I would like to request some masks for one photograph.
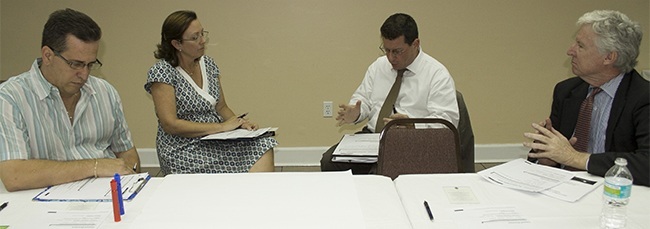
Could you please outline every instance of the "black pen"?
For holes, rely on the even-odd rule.
[[[4,202],[1,206],[0,204],[0,211],[1,211],[8,206],[8,202]]]
[[[432,212],[431,211],[427,201],[425,199],[424,204],[424,206],[427,212],[428,216],[431,221],[434,221],[434,217]]]
[[[239,116],[237,117],[239,118],[245,118],[243,117],[247,116],[248,112],[247,112]]]

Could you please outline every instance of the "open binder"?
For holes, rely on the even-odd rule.
[[[373,163],[377,162],[380,133],[366,133],[362,134],[345,134],[333,153],[332,161],[335,162],[362,163]]]

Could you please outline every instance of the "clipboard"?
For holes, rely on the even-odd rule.
[[[251,140],[263,137],[267,137],[274,136],[278,128],[276,127],[265,127],[267,128],[262,128],[252,131],[245,129],[237,129],[229,131],[212,134],[202,137],[201,140],[217,140],[221,141],[234,140]]]
[[[32,201],[53,202],[111,202],[111,191],[110,182],[114,177],[99,177],[97,178],[89,178],[82,180],[48,187],[33,198]],[[152,177],[147,173],[140,173],[138,174],[134,174],[121,176],[121,183],[123,200],[129,201],[135,198],[137,195]]]

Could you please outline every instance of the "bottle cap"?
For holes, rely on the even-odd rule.
[[[627,160],[624,158],[616,158],[615,163],[616,165],[625,166],[627,165]]]

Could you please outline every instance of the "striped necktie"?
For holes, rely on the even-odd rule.
[[[590,133],[590,127],[593,108],[594,96],[603,90],[600,88],[593,88],[591,93],[582,103],[580,108],[577,122],[574,134],[578,141],[574,144],[574,148],[580,152],[587,152],[589,143]]]

